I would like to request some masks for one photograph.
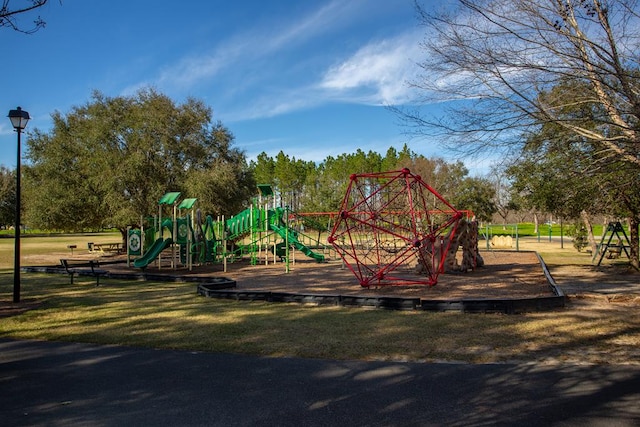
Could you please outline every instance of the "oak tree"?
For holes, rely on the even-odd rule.
[[[123,233],[127,226],[138,223],[141,215],[154,215],[157,211],[157,202],[165,192],[180,191],[187,197],[197,197],[206,213],[217,214],[232,212],[249,197],[255,186],[243,152],[233,147],[233,135],[220,123],[212,123],[212,110],[201,101],[191,98],[180,104],[151,89],[144,89],[132,96],[108,97],[96,91],[86,105],[74,107],[68,114],[53,113],[53,128],[48,132],[34,130],[28,141],[27,164],[25,169],[27,217],[35,224],[48,229],[77,230],[110,226],[119,228]]]

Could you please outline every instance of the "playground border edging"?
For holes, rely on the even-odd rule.
[[[432,300],[417,298],[370,296],[293,293],[262,291],[234,290],[228,289],[221,290],[213,289],[207,284],[198,284],[197,293],[205,297],[248,301],[285,302],[304,304],[313,304],[319,306],[334,306],[389,309],[396,310],[412,310],[435,311],[439,312],[450,311],[469,313],[495,313],[514,314],[528,312],[552,310],[565,307],[566,303],[566,298],[563,291],[557,285],[543,260],[538,253],[534,252],[538,259],[549,286],[554,295],[549,297],[539,297],[512,299],[470,299],[448,300]]]
[[[495,313],[514,314],[526,312],[550,310],[565,307],[564,297],[559,296],[516,299],[473,299],[451,300],[431,300],[416,298],[411,298],[374,296],[326,295],[290,293],[263,291],[254,291],[223,289],[224,290],[211,289],[208,284],[198,284],[197,293],[202,296],[221,299],[231,299],[239,301],[248,301],[283,302],[305,304],[312,304],[318,306],[329,306],[373,308],[410,311],[417,310],[442,312],[447,311],[453,311],[469,313]]]

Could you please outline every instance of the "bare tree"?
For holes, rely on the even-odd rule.
[[[640,23],[637,0],[459,0],[454,10],[431,11],[416,1],[420,19],[427,29],[423,45],[427,58],[420,64],[424,73],[418,81],[412,82],[419,95],[419,104],[446,102],[444,116],[422,114],[419,109],[400,111],[414,134],[431,137],[441,135],[450,148],[460,150],[468,154],[499,147],[502,151],[520,147],[522,133],[545,122],[553,122],[584,138],[597,148],[600,161],[604,158],[631,163],[640,169],[640,86],[639,81]],[[583,117],[573,117],[564,111],[582,104],[597,105],[586,124]],[[581,88],[573,91],[551,90],[567,83],[566,88]]]
[[[28,29],[24,29],[18,22],[18,16],[30,12],[43,6],[47,3],[48,0],[2,0],[2,5],[0,9],[0,27],[7,27],[22,33],[31,34],[37,31],[45,26],[45,22],[38,15],[33,22],[33,26]]]
[[[504,228],[510,213],[518,208],[512,197],[512,190],[511,185],[503,167],[501,166],[496,166],[491,169],[489,176],[489,181],[495,190],[493,201],[495,207],[498,215],[501,217],[503,226]]]

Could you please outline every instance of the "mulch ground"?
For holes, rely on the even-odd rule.
[[[170,270],[170,267],[146,269],[151,273],[225,277],[236,281],[238,290],[247,290],[320,294],[367,295],[416,297],[428,299],[530,298],[554,295],[550,287],[538,258],[534,252],[507,252],[494,251],[482,254],[486,265],[465,273],[440,274],[436,286],[412,285],[386,286],[363,288],[352,271],[342,265],[342,261],[334,260],[324,263],[318,263],[311,259],[300,257],[290,264],[288,273],[284,263],[250,265],[248,260],[227,264],[226,273],[221,265],[195,267],[191,272],[185,269]]]

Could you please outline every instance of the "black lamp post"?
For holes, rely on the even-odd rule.
[[[15,224],[15,240],[14,263],[14,276],[13,303],[20,303],[20,225],[21,189],[21,133],[25,128],[30,118],[29,113],[20,109],[22,108],[18,106],[16,110],[10,110],[8,116],[17,133],[17,154],[16,177],[16,201]]]

